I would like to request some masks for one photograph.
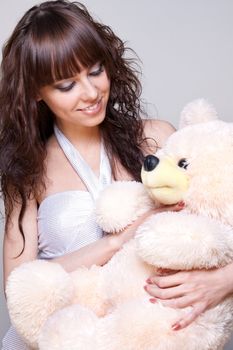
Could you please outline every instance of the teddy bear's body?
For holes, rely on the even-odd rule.
[[[105,189],[97,204],[97,220],[105,231],[113,232],[121,230],[143,213],[159,203],[170,204],[183,200],[186,205],[185,211],[177,212],[166,212],[153,215],[142,224],[137,231],[136,237],[124,245],[122,249],[105,265],[101,267],[94,266],[90,269],[82,268],[69,274],[56,264],[40,261],[25,264],[13,271],[9,278],[7,287],[8,305],[12,320],[19,332],[32,348],[46,349],[83,350],[221,350],[228,338],[233,325],[233,297],[229,296],[221,303],[198,317],[190,326],[179,331],[173,331],[170,326],[184,313],[190,312],[190,308],[182,309],[174,309],[163,306],[159,301],[155,304],[149,303],[149,296],[144,290],[145,281],[158,267],[179,270],[208,269],[221,267],[233,261],[233,186],[232,182],[233,166],[233,125],[214,120],[201,124],[191,125],[183,128],[172,135],[164,148],[155,155],[146,159],[142,173],[143,185],[135,182],[116,183]],[[198,101],[185,110],[185,116],[188,121],[201,114],[213,116],[212,110],[202,101]]]

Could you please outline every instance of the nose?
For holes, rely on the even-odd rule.
[[[89,101],[87,100],[95,101],[98,97],[98,90],[96,86],[94,85],[92,81],[87,78],[82,81],[82,96],[83,100]]]
[[[152,155],[148,155],[147,157],[146,155],[143,166],[145,171],[151,171],[155,169],[159,162],[159,160],[156,156]]]

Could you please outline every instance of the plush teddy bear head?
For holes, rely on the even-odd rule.
[[[152,197],[157,199],[160,203],[167,204],[174,204],[180,201],[184,202],[187,209],[192,213],[211,217],[229,225],[233,226],[233,182],[232,178],[233,172],[233,123],[228,123],[217,119],[216,112],[206,101],[201,99],[192,102],[186,106],[181,115],[180,128],[177,132],[170,136],[164,148],[160,150],[154,155],[150,155],[146,157],[142,171],[142,181]]]

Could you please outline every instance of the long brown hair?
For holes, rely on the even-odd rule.
[[[138,70],[134,59],[126,57],[126,48],[124,42],[117,37],[109,27],[94,21],[84,6],[77,2],[70,2],[63,0],[44,2],[28,10],[19,22],[4,48],[1,69],[0,96],[0,163],[1,187],[5,203],[7,221],[12,211],[15,200],[21,204],[21,210],[19,220],[19,226],[23,239],[22,219],[25,212],[27,200],[32,197],[37,198],[39,192],[45,188],[45,175],[44,162],[46,155],[46,142],[53,132],[53,116],[46,104],[42,101],[37,101],[38,92],[41,87],[75,75],[84,67],[90,67],[99,62],[104,65],[111,82],[110,96],[107,106],[106,118],[102,124],[101,129],[107,151],[111,161],[114,174],[114,159],[119,159],[121,163],[136,180],[140,180],[141,161],[143,156],[141,146],[143,135],[142,121],[140,117],[142,110],[140,101],[141,87],[138,77]]]

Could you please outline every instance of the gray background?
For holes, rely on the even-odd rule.
[[[148,102],[148,111],[151,116],[168,120],[177,126],[180,111],[187,102],[199,97],[204,97],[215,106],[220,116],[227,121],[233,121],[233,0],[227,0],[123,0],[84,0],[83,2],[96,18],[111,26],[119,36],[133,48],[141,59],[143,75],[142,79],[143,85],[143,98]],[[11,32],[16,23],[27,9],[39,1],[33,0],[9,0],[0,2],[0,43],[1,47]],[[0,315],[0,340],[8,326],[8,321],[1,284]],[[1,221],[1,230],[0,249],[2,244],[3,226]],[[226,348],[233,349],[233,343]]]

